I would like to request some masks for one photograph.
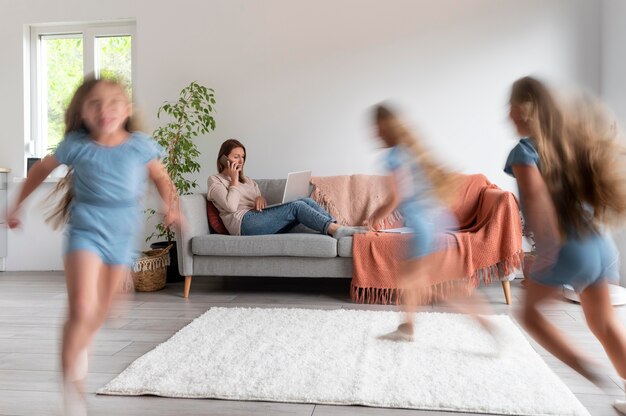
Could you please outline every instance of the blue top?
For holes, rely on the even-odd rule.
[[[567,239],[561,246],[555,263],[549,267],[541,269],[533,268],[530,272],[531,278],[545,285],[559,287],[565,284],[571,285],[578,293],[599,280],[606,279],[617,281],[619,277],[619,254],[611,237],[606,232],[603,227],[599,228],[598,233],[582,236],[572,227],[567,227],[566,233]],[[514,176],[512,169],[514,165],[536,166],[540,169],[539,158],[535,143],[531,138],[522,138],[518,144],[512,149],[505,164],[504,171],[509,175]],[[587,204],[583,204],[589,214],[588,221],[592,222],[593,209]],[[524,211],[522,200],[522,211]]]
[[[531,138],[522,138],[518,144],[512,149],[505,164],[504,172],[514,177],[512,166],[517,165],[536,166],[540,169],[539,157],[534,140]],[[589,215],[584,219],[587,221],[592,222],[593,212],[593,208],[586,202],[582,204],[584,211]],[[568,227],[567,233],[568,237],[578,236],[578,231],[572,227]],[[523,211],[524,211],[523,206],[525,202],[520,199]],[[605,232],[602,226],[599,231],[604,234]],[[596,228],[592,224],[591,229]]]
[[[55,152],[55,157],[60,163],[70,166],[74,169],[73,181],[72,185],[75,201],[97,205],[114,206],[135,206],[143,194],[147,173],[146,164],[153,160],[161,157],[164,153],[162,147],[152,138],[141,132],[132,132],[125,141],[118,145],[110,147],[101,145],[89,137],[86,131],[80,132],[70,132],[60,143]]]
[[[539,156],[533,139],[528,137],[520,139],[517,145],[510,152],[505,164],[504,172],[514,177],[514,174],[512,168],[513,165],[539,166]]]
[[[56,149],[55,156],[58,161],[73,168],[72,187],[73,195],[64,251],[66,255],[75,251],[88,251],[98,254],[105,264],[132,266],[139,234],[143,225],[140,214],[140,199],[143,195],[148,172],[146,165],[163,154],[162,149],[153,139],[142,133],[136,132],[129,134],[125,141],[115,146],[104,146],[91,139],[85,131],[68,133]]]
[[[422,214],[424,210],[437,209],[441,206],[431,192],[433,188],[426,174],[418,163],[415,157],[408,148],[402,145],[397,145],[390,148],[386,155],[385,162],[385,168],[392,174],[397,185],[400,196],[400,209],[404,216],[412,214]]]
[[[403,145],[397,145],[390,148],[386,155],[385,162],[385,167],[392,175],[398,188],[400,199],[399,209],[404,219],[406,226],[412,229],[412,235],[409,254],[409,258],[420,258],[431,253],[438,248],[436,235],[448,229],[459,229],[455,216],[445,208],[433,192],[433,186],[426,173],[412,152]]]

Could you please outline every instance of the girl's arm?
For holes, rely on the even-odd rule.
[[[400,201],[400,196],[396,181],[392,176],[389,176],[387,180],[387,188],[389,191],[389,198],[384,204],[374,211],[374,212],[366,221],[364,225],[369,226],[372,230],[380,229],[382,225],[382,221],[390,215],[397,207]]]
[[[26,180],[22,186],[18,197],[13,206],[7,213],[7,224],[10,228],[14,228],[20,225],[19,214],[22,203],[46,178],[50,173],[60,165],[60,162],[56,159],[54,155],[48,155],[34,165],[33,165],[28,172]]]
[[[173,224],[180,225],[180,215],[178,205],[178,200],[174,185],[171,180],[164,166],[158,159],[154,159],[147,164],[148,172],[150,178],[154,183],[159,193],[163,203],[164,220],[163,225],[167,227]]]
[[[541,270],[552,265],[556,260],[561,241],[556,210],[544,180],[536,166],[524,165],[513,165],[512,169],[518,185],[523,212],[530,231],[532,231],[537,249],[537,258],[533,266],[533,270]]]

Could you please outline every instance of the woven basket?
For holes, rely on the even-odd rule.
[[[167,266],[169,266],[170,262],[169,252],[172,246],[171,244],[166,247],[158,250],[151,250],[143,252],[143,256],[135,261],[131,275],[135,286],[135,290],[145,292],[161,290],[165,287]]]

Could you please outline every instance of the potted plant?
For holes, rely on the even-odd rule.
[[[164,114],[169,118],[168,122],[155,130],[153,134],[154,139],[164,148],[166,152],[163,163],[173,183],[178,195],[190,194],[197,186],[196,180],[189,180],[186,176],[200,171],[200,165],[197,160],[200,155],[194,140],[198,136],[209,133],[215,129],[216,124],[213,116],[215,112],[214,106],[216,102],[213,89],[208,88],[194,81],[181,90],[178,100],[174,102],[166,102],[158,108],[157,117],[159,121]],[[173,231],[160,222],[152,233],[146,238],[146,242],[154,238],[166,240],[151,244],[151,248],[162,248],[172,244],[175,236]],[[177,255],[174,246],[170,252],[171,262],[168,271],[168,281],[174,281],[182,279],[178,272]],[[150,217],[156,214],[156,209],[150,208],[146,210]]]

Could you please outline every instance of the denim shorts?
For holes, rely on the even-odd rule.
[[[548,271],[530,271],[530,277],[537,282],[544,285],[557,287],[568,283],[578,292],[604,279],[611,281],[619,280],[619,253],[612,238],[606,234],[595,234],[581,239],[570,239],[560,248],[556,263]]]
[[[441,249],[437,245],[438,237],[445,232],[458,230],[458,221],[452,212],[445,208],[436,206],[428,208],[421,207],[416,204],[405,204],[402,209],[402,213],[405,219],[405,225],[412,229],[412,233],[410,243],[410,249],[407,256],[411,259],[417,259],[428,255]]]

